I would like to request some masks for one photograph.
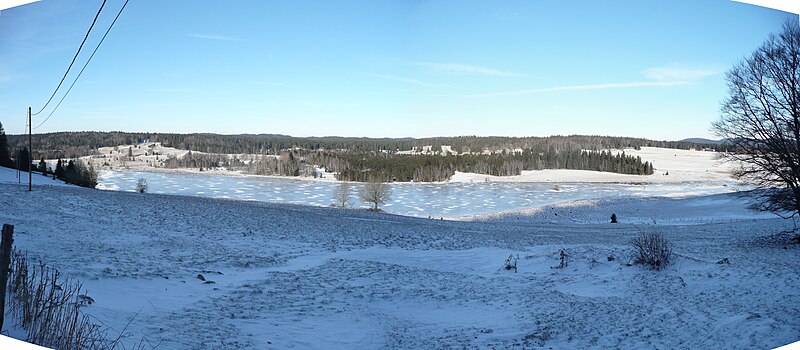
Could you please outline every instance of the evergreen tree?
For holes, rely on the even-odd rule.
[[[64,179],[65,175],[65,172],[62,161],[61,159],[58,159],[54,173],[56,177],[60,179]]]
[[[18,165],[20,169],[24,171],[28,171],[31,160],[29,157],[28,149],[27,148],[23,148],[21,149],[20,149],[17,155],[16,164],[14,165]]]
[[[65,169],[65,175],[68,179],[70,176],[74,176],[76,173],[75,164],[73,160],[69,160],[67,167]]]
[[[13,162],[11,161],[8,142],[1,122],[0,124],[0,166],[9,167],[13,167]]]

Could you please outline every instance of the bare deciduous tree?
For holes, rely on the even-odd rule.
[[[725,152],[721,157],[736,164],[735,177],[766,190],[758,192],[763,204],[762,209],[773,211],[780,215],[787,212],[796,215],[800,212],[800,27],[795,23],[786,23],[780,33],[772,35],[751,55],[727,72],[726,79],[730,94],[724,101],[721,109],[722,117],[711,126],[714,133],[728,142],[732,146],[729,152]]]
[[[359,193],[360,200],[373,205],[372,211],[379,211],[379,205],[383,204],[390,199],[391,191],[390,184],[375,181],[373,182],[366,183]]]
[[[345,182],[341,182],[334,190],[333,198],[335,206],[345,208],[352,206],[352,202],[351,198],[354,192],[351,183]]]

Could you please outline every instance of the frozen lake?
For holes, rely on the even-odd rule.
[[[679,197],[730,192],[736,190],[734,181],[718,182],[667,183],[653,184],[587,183],[559,183],[557,191],[553,183],[506,183],[490,182],[468,183],[392,183],[392,197],[381,209],[390,213],[420,217],[451,218],[539,207],[562,202],[586,199],[624,197],[639,197],[660,196]],[[108,190],[134,191],[138,179],[143,178],[147,180],[150,193],[171,194],[323,206],[329,206],[333,202],[332,197],[336,183],[330,182],[284,178],[249,176],[228,176],[216,174],[205,174],[123,171],[105,171],[100,174],[98,188]],[[356,207],[369,207],[354,196],[353,202]]]

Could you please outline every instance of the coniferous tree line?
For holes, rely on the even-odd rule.
[[[539,149],[550,149],[558,151],[579,149],[592,150],[650,147],[685,149],[713,148],[717,150],[726,150],[726,144],[707,144],[679,141],[658,141],[639,138],[583,135],[539,137],[487,137],[471,136],[424,138],[419,139],[405,138],[294,137],[283,135],[248,135],[188,134],[153,133],[101,132],[58,132],[33,135],[32,144],[37,156],[43,156],[48,159],[65,158],[74,158],[95,153],[97,148],[140,143],[144,141],[161,142],[164,146],[210,153],[247,154],[269,154],[276,155],[283,151],[292,149],[315,150],[340,150],[370,152],[374,151],[391,153],[430,146],[437,152],[444,145],[459,153],[479,153],[487,149],[491,151]],[[8,140],[10,153],[28,145],[27,135],[8,135]]]
[[[519,175],[524,170],[562,169],[587,170],[639,175],[653,175],[653,165],[648,162],[642,162],[641,158],[619,153],[576,150],[570,151],[550,151],[529,151],[513,154],[443,156],[433,155],[386,155],[374,154],[367,156],[350,153],[346,153],[342,156],[346,161],[338,171],[339,180],[366,182],[371,179],[379,179],[383,181],[419,181],[424,182],[449,180],[456,171],[501,176]]]
[[[258,175],[305,176],[316,176],[315,168],[320,167],[332,172],[338,173],[338,180],[365,182],[376,180],[405,182],[410,181],[422,182],[447,181],[457,171],[502,176],[519,175],[524,170],[563,169],[589,170],[640,175],[649,175],[653,173],[653,165],[648,162],[642,162],[640,158],[621,153],[586,151],[566,151],[560,152],[552,151],[530,151],[514,154],[472,155],[455,156],[423,155],[402,155],[372,152],[290,151],[281,153],[278,157],[271,157],[237,156],[191,153],[181,158],[172,158],[166,162],[167,167],[182,168],[190,168],[223,166],[230,169]]]
[[[35,166],[31,159],[31,171],[40,173],[45,176],[53,176],[54,179],[58,179],[70,184],[91,188],[95,188],[98,184],[97,179],[97,172],[90,163],[75,159],[64,160],[58,159],[54,169],[49,166],[42,157]],[[28,154],[26,149],[22,149],[14,163],[18,162],[22,171],[27,171]]]
[[[80,161],[69,160],[66,164],[60,159],[58,159],[55,170],[48,167],[43,156],[35,167],[32,163],[34,160],[29,158],[29,153],[27,147],[19,147],[12,151],[8,144],[8,140],[3,128],[2,123],[0,123],[0,166],[14,168],[18,168],[27,172],[29,163],[32,171],[37,171],[46,176],[51,175],[68,183],[74,184],[85,187],[95,188],[97,184],[97,175],[91,164],[85,164]]]
[[[66,163],[59,159],[53,172],[56,178],[60,179],[68,183],[84,187],[93,188],[97,187],[97,173],[92,165],[79,160],[68,160]]]

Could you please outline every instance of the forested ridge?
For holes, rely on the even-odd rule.
[[[357,181],[446,181],[457,171],[503,176],[518,175],[524,170],[561,169],[591,170],[627,174],[648,175],[653,173],[653,165],[627,154],[605,151],[609,149],[656,147],[685,149],[694,148],[719,148],[725,146],[676,141],[654,141],[640,138],[580,135],[541,137],[482,137],[472,136],[425,138],[421,139],[399,138],[294,137],[283,135],[240,135],[106,132],[62,132],[33,135],[34,158],[71,158],[97,153],[96,148],[145,142],[160,142],[163,146],[196,151],[180,158],[170,157],[163,161],[163,166],[169,168],[211,168],[221,166],[258,175],[317,176],[317,166],[336,173],[340,180]],[[11,148],[26,147],[27,138],[20,135],[9,135]],[[444,152],[442,146],[449,146],[450,152]]]
[[[161,142],[164,146],[210,153],[249,154],[275,154],[280,151],[294,148],[299,149],[314,150],[386,151],[391,152],[411,150],[415,147],[433,146],[433,150],[440,150],[442,145],[449,146],[458,153],[479,152],[487,149],[491,151],[521,149],[548,149],[556,151],[569,150],[595,150],[646,147],[654,147],[684,149],[697,148],[711,148],[722,149],[726,145],[719,145],[679,141],[660,141],[628,137],[579,135],[539,137],[489,137],[471,136],[420,138],[365,138],[343,137],[295,137],[284,135],[269,134],[253,135],[249,134],[227,135],[199,133],[191,134],[156,133],[106,132],[55,132],[57,133],[34,134],[32,138],[35,159],[41,157],[52,159],[57,158],[72,158],[92,154],[100,147],[134,144],[147,140],[154,142]],[[11,149],[27,147],[27,135],[7,135]]]

